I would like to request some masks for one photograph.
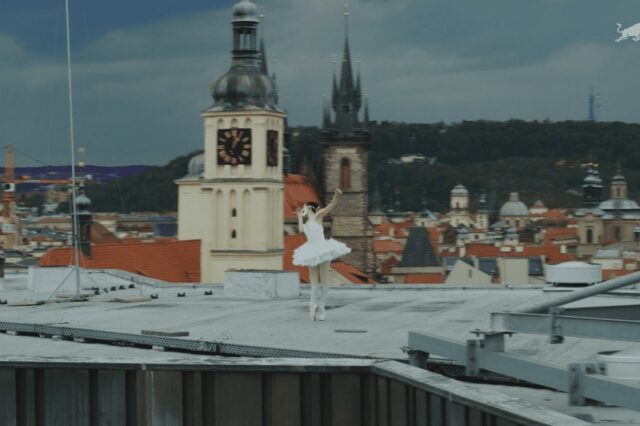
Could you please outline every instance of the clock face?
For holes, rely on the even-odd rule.
[[[245,129],[234,128],[230,129],[219,129],[218,132],[217,156],[218,160],[218,165],[230,165],[234,166],[242,164],[247,165],[251,165],[252,144],[251,129]]]
[[[268,130],[267,133],[267,166],[271,166],[276,167],[278,166],[278,131]]]

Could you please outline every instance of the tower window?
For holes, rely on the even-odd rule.
[[[586,243],[588,244],[592,244],[593,242],[593,230],[591,229],[587,229],[586,236]]]
[[[617,241],[621,241],[622,240],[621,229],[620,227],[615,227],[614,230],[614,237]]]
[[[237,238],[237,234],[236,230],[232,230],[231,233],[231,237],[232,239],[236,239]]]
[[[343,158],[341,162],[341,164],[340,185],[342,189],[349,189],[350,187],[350,160],[346,158]]]
[[[237,215],[237,209],[235,208],[233,208],[231,212],[231,216],[234,217],[238,216]]]

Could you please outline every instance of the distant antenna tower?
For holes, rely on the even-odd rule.
[[[600,99],[600,94],[595,94],[593,88],[590,88],[589,99],[588,103],[589,109],[589,113],[588,120],[593,122],[597,121],[597,114],[599,111],[601,106]]]

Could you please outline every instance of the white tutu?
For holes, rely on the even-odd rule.
[[[331,261],[336,259],[351,252],[351,249],[344,244],[332,238],[328,240],[324,238],[324,234],[322,226],[314,221],[309,221],[304,227],[304,232],[307,238],[306,242],[295,250],[293,254],[293,264],[297,266],[316,266],[325,262]]]

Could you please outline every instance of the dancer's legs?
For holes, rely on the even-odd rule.
[[[315,321],[316,319],[316,315],[321,296],[320,292],[321,292],[319,281],[319,269],[317,266],[313,267],[309,266],[309,273],[311,284],[311,293],[309,310],[311,319]]]
[[[318,311],[318,319],[322,321],[325,319],[325,306],[328,293],[330,285],[329,280],[329,274],[330,262],[325,262],[318,266],[319,271],[320,287],[320,297]]]

